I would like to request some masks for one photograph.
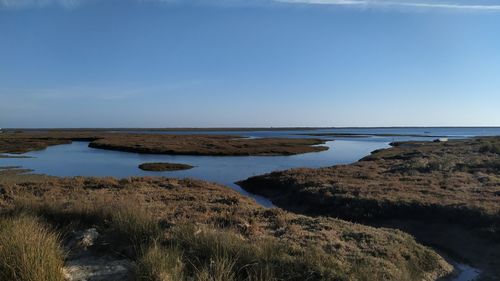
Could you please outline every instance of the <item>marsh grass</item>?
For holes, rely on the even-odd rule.
[[[59,244],[59,236],[37,218],[27,215],[21,215],[14,218],[0,218],[0,280],[39,281],[64,281],[61,269],[63,265],[63,252]]]
[[[207,225],[180,225],[162,229],[158,221],[140,205],[126,202],[114,205],[103,205],[97,204],[92,208],[77,204],[74,209],[63,204],[39,205],[25,205],[2,220],[1,239],[3,264],[10,265],[2,267],[2,274],[7,277],[0,280],[59,281],[63,259],[58,235],[48,230],[35,215],[47,219],[52,219],[60,215],[66,222],[70,218],[77,219],[80,212],[87,222],[89,217],[109,239],[114,250],[120,252],[123,248],[132,247],[134,251],[130,257],[134,262],[134,278],[138,281],[182,281],[186,280],[203,281],[264,281],[287,280],[293,281],[312,280],[348,280],[352,277],[359,277],[364,280],[363,268],[353,268],[336,257],[312,246],[296,247],[270,237],[250,240],[230,229],[221,229]],[[16,250],[5,253],[5,249],[15,249],[11,244],[24,248],[28,257],[21,260],[11,259]],[[37,237],[34,242],[27,236],[33,233]],[[11,274],[21,274],[34,277],[19,277]],[[365,267],[373,267],[369,260]],[[13,236],[18,239],[7,239]],[[31,244],[24,246],[26,242]]]
[[[245,239],[241,236],[226,230],[219,230],[211,228],[188,225],[174,228],[170,243],[176,244],[178,248],[182,249],[187,267],[187,271],[194,275],[196,280],[202,281],[207,280],[217,281],[246,280],[342,280],[346,273],[338,261],[311,249],[296,249],[275,240],[267,239],[252,241]]]
[[[27,213],[36,216],[40,216],[56,226],[63,232],[67,232],[66,226],[82,228],[96,226],[106,235],[113,238],[113,243],[116,248],[132,248],[132,255],[136,255],[145,249],[147,249],[152,242],[158,239],[161,233],[161,229],[158,222],[150,212],[140,205],[134,197],[130,197],[125,200],[117,202],[108,200],[105,198],[96,198],[86,201],[75,201],[70,204],[66,202],[40,202],[35,200],[25,199],[17,202],[15,210],[11,213],[18,214]]]
[[[479,149],[479,152],[484,153],[493,153],[500,154],[500,141],[490,140],[492,141],[484,141],[484,144],[481,145]]]
[[[500,159],[495,159],[495,160],[479,162],[480,163],[468,163],[461,165],[461,169],[468,172],[475,172],[479,171],[480,172],[499,173],[500,171]]]
[[[324,229],[316,222],[277,210],[242,212],[244,206],[233,207],[242,202],[231,197],[218,197],[215,189],[208,191],[219,209],[229,205],[236,211],[216,213],[203,206],[201,217],[182,217],[187,214],[196,216],[196,211],[181,208],[186,204],[194,204],[190,201],[178,201],[182,194],[164,202],[169,192],[179,192],[185,188],[177,188],[175,184],[149,189],[150,179],[146,178],[136,182],[130,180],[121,182],[105,180],[73,179],[62,187],[60,181],[41,186],[28,184],[6,186],[6,194],[12,194],[12,200],[2,212],[4,217],[13,219],[26,215],[37,217],[53,226],[65,239],[74,239],[74,233],[89,228],[96,228],[100,234],[94,250],[128,257],[133,265],[134,279],[140,281],[150,280],[157,281],[223,281],[332,280],[375,280],[369,276],[384,276],[383,280],[407,280],[409,268],[413,268],[421,257],[412,250],[420,251],[421,247],[413,241],[385,245],[386,233],[363,228],[364,235],[354,235],[355,242],[346,240],[341,237],[332,244],[310,237],[311,232],[304,232],[303,227],[315,226]],[[259,228],[249,233],[241,227],[251,215],[256,222],[266,223],[268,228],[265,233]],[[354,227],[323,219],[324,226],[332,226],[332,235],[349,230]],[[367,242],[375,244],[376,254],[363,250]],[[411,250],[404,258],[409,257],[409,262],[402,259],[397,248]],[[182,186],[194,186],[196,182],[182,181]],[[425,272],[416,267],[416,275]],[[362,267],[354,266],[358,260]],[[379,235],[371,241],[371,235]],[[371,272],[362,272],[369,267]],[[437,265],[427,271],[436,270]],[[226,221],[221,223],[223,217]]]
[[[113,240],[124,245],[132,245],[135,254],[139,253],[150,246],[154,241],[158,240],[161,235],[162,231],[157,220],[153,219],[153,216],[145,209],[139,206],[135,205],[125,207],[125,205],[118,205],[109,216],[108,225],[108,233],[117,239]]]
[[[137,281],[179,281],[184,279],[183,271],[185,267],[182,261],[182,254],[180,250],[172,247],[164,247],[155,242],[143,253],[137,261],[137,264],[135,268],[135,276]]]

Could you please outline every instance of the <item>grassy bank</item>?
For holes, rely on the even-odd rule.
[[[300,213],[312,215],[325,215],[373,225],[396,227],[414,234],[422,241],[456,254],[459,258],[484,267],[493,278],[500,278],[500,255],[487,249],[500,249],[500,181],[499,158],[500,138],[491,137],[478,139],[458,140],[442,143],[418,142],[395,143],[393,148],[376,151],[355,164],[313,169],[293,169],[250,178],[239,183],[246,190],[269,197],[277,206]],[[448,233],[447,229],[461,229],[455,233],[468,233],[462,237],[450,234],[446,238],[436,233]],[[429,225],[433,225],[434,233],[421,231],[416,227],[406,227],[410,225],[418,225],[425,228]],[[441,237],[439,241],[434,237]],[[476,246],[469,247],[469,243]]]
[[[497,149],[500,145],[500,138],[453,141],[446,143],[401,143],[390,149],[377,151],[355,164],[315,169],[295,169],[254,177],[239,183],[247,190],[270,197],[277,205],[307,213],[334,215],[354,220],[386,218],[414,218],[450,221],[495,228],[500,220],[500,184],[499,155]]]
[[[97,243],[102,251],[120,253],[132,262],[131,276],[137,280],[364,280],[434,280],[450,271],[450,267],[433,251],[416,243],[412,237],[402,232],[388,229],[378,229],[329,218],[314,218],[293,214],[277,209],[264,209],[252,201],[227,188],[200,181],[157,178],[106,179],[80,178],[63,179],[27,176],[26,180],[5,180],[0,177],[0,204],[4,218],[9,220],[28,215],[44,221],[59,232],[65,240],[64,234],[91,227],[96,228],[105,243]]]

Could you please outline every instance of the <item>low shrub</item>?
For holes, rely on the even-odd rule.
[[[493,153],[500,154],[500,142],[487,142],[480,146],[479,151],[482,153]]]

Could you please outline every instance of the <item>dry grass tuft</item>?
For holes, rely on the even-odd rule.
[[[37,218],[26,215],[22,215],[15,218],[4,218],[0,219],[0,280],[39,281],[63,281],[62,269],[63,263],[63,253],[59,243],[59,236],[54,232],[48,229],[46,225],[40,222]]]
[[[237,234],[227,231],[204,227],[198,227],[191,225],[175,227],[170,242],[176,244],[178,248],[183,249],[188,271],[201,281],[208,280],[221,281],[244,280],[345,280],[348,271],[342,269],[338,260],[316,252],[315,249],[306,248],[294,248],[273,239],[253,240],[248,240]]]
[[[134,255],[148,248],[151,243],[159,238],[162,232],[157,219],[132,196],[120,201],[112,201],[108,198],[95,198],[92,200],[85,200],[75,201],[70,204],[67,202],[51,202],[41,201],[30,198],[23,198],[16,201],[16,208],[10,213],[17,214],[27,213],[37,216],[41,216],[56,226],[63,228],[68,225],[77,225],[83,227],[99,226],[108,236],[113,237],[113,244],[119,248],[132,248]]]
[[[185,266],[182,261],[182,254],[178,249],[172,248],[168,248],[158,245],[158,243],[154,243],[151,247],[144,252],[138,260],[135,270],[135,276],[137,281],[178,281],[183,280],[183,271]]]

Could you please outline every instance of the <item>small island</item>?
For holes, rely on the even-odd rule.
[[[158,171],[156,172],[165,171],[172,171],[187,170],[193,168],[193,166],[187,164],[171,163],[163,163],[160,162],[156,163],[145,163],[141,164],[138,166],[141,170],[148,171]]]
[[[77,129],[59,130],[44,129],[39,130],[26,130],[15,133],[5,133],[0,136],[0,153],[18,154],[45,149],[50,146],[70,143],[74,141],[82,141],[89,142],[89,147],[99,149],[148,154],[192,155],[201,156],[287,156],[329,150],[328,146],[324,146],[326,140],[314,138],[246,138],[241,136],[227,135],[191,135],[157,134],[114,132],[110,129],[106,130]]]

